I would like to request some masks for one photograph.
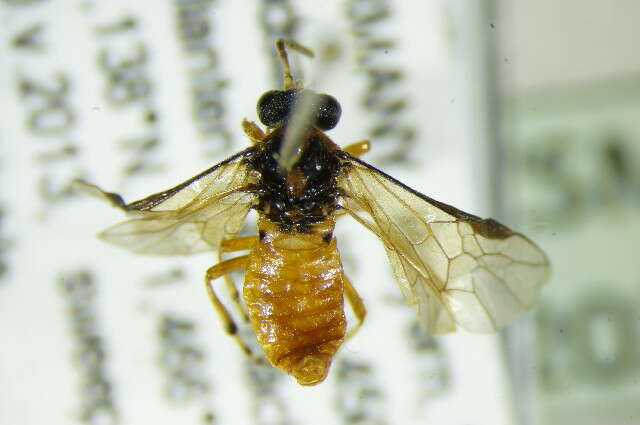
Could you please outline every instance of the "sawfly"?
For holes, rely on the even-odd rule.
[[[342,109],[334,97],[307,89],[292,77],[286,48],[312,56],[310,49],[291,41],[278,39],[275,46],[283,68],[284,88],[265,92],[257,102],[257,113],[266,130],[245,119],[242,126],[252,145],[177,186],[131,203],[125,203],[119,194],[105,192],[90,183],[76,182],[86,191],[105,199],[133,218],[109,228],[99,235],[103,240],[143,255],[185,255],[217,249],[219,262],[206,271],[205,282],[209,298],[230,333],[247,353],[253,353],[238,335],[235,322],[214,291],[213,281],[223,276],[232,292],[231,299],[250,322],[268,362],[294,377],[302,385],[314,385],[325,380],[333,357],[344,341],[358,329],[367,314],[362,300],[344,272],[333,232],[337,217],[350,216],[377,236],[383,244],[406,303],[417,307],[420,322],[426,331],[437,334],[455,331],[457,327],[479,332],[494,331],[533,305],[550,272],[545,253],[526,237],[491,218],[483,219],[425,196],[358,158],[370,148],[367,140],[341,148],[324,133],[337,125]],[[237,237],[250,210],[257,210],[257,235]],[[347,333],[344,306],[345,299],[350,305],[358,322]],[[244,270],[241,298],[228,274]],[[222,254],[242,251],[249,253],[223,260]]]

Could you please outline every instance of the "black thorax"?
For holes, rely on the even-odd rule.
[[[281,224],[283,231],[309,232],[310,225],[323,221],[338,208],[338,191],[336,183],[340,168],[340,161],[333,150],[328,148],[323,134],[312,128],[305,136],[301,144],[301,151],[298,159],[289,172],[282,170],[278,163],[277,158],[284,138],[286,125],[271,134],[261,142],[254,154],[247,158],[249,166],[257,175],[256,190],[258,198],[256,209],[273,222]]]

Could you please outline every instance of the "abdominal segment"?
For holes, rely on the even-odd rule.
[[[343,274],[335,239],[328,243],[324,242],[310,249],[286,249],[278,245],[277,241],[260,242],[254,246],[246,272],[243,295],[254,330],[266,356],[273,365],[292,375],[303,385],[312,385],[321,382],[326,376],[333,356],[343,342],[346,326],[343,301]]]

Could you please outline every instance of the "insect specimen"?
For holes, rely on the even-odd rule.
[[[112,203],[135,218],[104,230],[100,238],[138,253],[157,255],[184,255],[217,249],[219,262],[205,272],[207,294],[229,331],[248,354],[252,352],[237,334],[237,325],[214,291],[213,282],[223,276],[231,291],[235,306],[247,317],[270,364],[294,376],[301,385],[314,385],[325,379],[333,356],[344,341],[358,329],[367,313],[362,300],[343,271],[333,232],[336,219],[347,214],[374,233],[383,243],[406,302],[416,306],[422,326],[431,333],[454,332],[458,326],[473,331],[491,331],[501,327],[519,313],[532,306],[550,271],[546,255],[529,239],[492,219],[481,219],[419,193],[357,158],[370,148],[366,140],[341,149],[324,133],[337,125],[342,110],[335,98],[306,89],[292,77],[286,47],[311,55],[306,47],[280,39],[275,46],[283,66],[284,89],[265,92],[257,102],[257,112],[267,131],[244,119],[243,127],[252,145],[175,187],[128,204],[117,194],[105,192],[91,184],[78,182],[87,191]],[[258,235],[237,237],[248,211],[257,210]],[[242,300],[228,275],[237,270],[245,270]],[[357,322],[347,333],[344,309],[344,299],[352,306]],[[249,251],[244,255],[222,260],[222,253]]]

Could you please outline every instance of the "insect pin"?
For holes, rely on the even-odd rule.
[[[294,42],[278,39],[275,47],[283,66],[284,88],[264,93],[257,102],[257,113],[266,130],[245,119],[242,125],[252,145],[181,184],[132,203],[125,203],[119,194],[106,192],[89,183],[78,181],[78,186],[118,207],[134,218],[109,228],[99,235],[103,240],[138,253],[154,255],[185,255],[217,249],[219,262],[206,271],[205,284],[210,300],[225,326],[247,354],[252,352],[237,334],[236,323],[213,289],[217,278],[224,277],[231,290],[235,306],[248,318],[269,363],[294,377],[302,386],[322,383],[340,345],[361,326],[367,311],[354,286],[344,273],[333,233],[336,219],[347,214],[381,239],[406,303],[416,307],[423,329],[434,334],[454,332],[459,327],[478,332],[495,331],[532,306],[549,275],[549,264],[544,252],[525,236],[492,219],[483,219],[421,194],[358,158],[370,148],[367,140],[341,148],[324,133],[337,125],[342,107],[333,97],[306,89],[292,77],[286,48],[312,56],[311,50]],[[250,209],[257,211],[257,236],[237,236]],[[244,269],[242,301],[228,274]],[[345,298],[358,321],[348,332],[344,310]],[[223,260],[221,254],[248,250],[246,254]]]

